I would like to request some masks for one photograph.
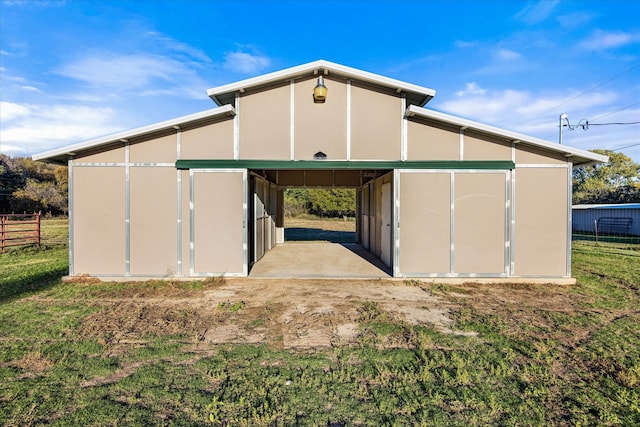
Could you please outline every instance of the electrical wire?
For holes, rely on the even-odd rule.
[[[618,151],[624,149],[629,148],[640,145],[640,141],[639,143],[635,143],[630,145],[625,146],[612,149],[610,150],[613,151]]]
[[[559,107],[564,105],[592,91],[593,90],[598,88],[620,77],[625,74],[634,70],[640,67],[640,62],[624,71],[610,78],[603,82],[592,87],[566,100],[547,110],[542,113],[538,114],[537,117],[540,117],[554,110]]]
[[[593,119],[595,121],[611,115],[621,111],[623,111],[627,109],[636,105],[640,104],[640,102],[636,102],[631,104],[614,111],[607,113],[604,114]]]
[[[615,125],[633,125],[640,124],[640,121],[635,121],[637,122],[622,122],[602,123],[592,123],[588,122],[586,125],[587,127],[592,126],[596,126]]]

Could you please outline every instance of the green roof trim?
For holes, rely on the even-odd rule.
[[[380,169],[461,169],[468,170],[472,169],[493,170],[510,170],[515,168],[515,163],[511,161],[480,161],[476,160],[462,161],[447,160],[441,161],[344,161],[322,160],[300,160],[296,161],[276,160],[190,160],[186,159],[176,161],[176,169],[183,169],[274,169],[284,170],[341,169],[361,170]]]

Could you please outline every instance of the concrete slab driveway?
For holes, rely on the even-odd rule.
[[[278,245],[264,255],[252,268],[249,277],[274,278],[390,278],[391,270],[372,254],[357,243],[335,243],[324,241],[299,242],[288,242]]]

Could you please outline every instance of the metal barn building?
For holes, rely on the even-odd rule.
[[[640,236],[640,203],[626,203],[624,204],[584,204],[574,205],[572,211],[572,228],[574,232],[580,232],[619,235],[622,236]]]
[[[283,193],[287,187],[348,187],[357,189],[357,241],[388,266],[393,277],[475,280],[480,278],[516,281],[571,281],[571,172],[574,165],[606,161],[605,156],[541,140],[424,108],[436,91],[326,61],[318,61],[207,90],[217,108],[38,154],[33,159],[69,165],[70,276],[88,275],[107,278],[246,276],[267,251],[284,242]]]

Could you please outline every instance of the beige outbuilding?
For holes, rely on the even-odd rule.
[[[434,90],[325,61],[318,61],[207,90],[217,108],[38,154],[33,159],[69,165],[70,276],[88,275],[111,278],[161,277],[246,276],[265,253],[284,241],[283,192],[287,187],[347,187],[357,189],[357,241],[387,266],[391,276],[400,278],[479,279],[566,281],[571,275],[571,178],[573,166],[606,161],[607,157],[423,108],[435,94]],[[313,96],[320,79],[327,92],[325,100]]]

